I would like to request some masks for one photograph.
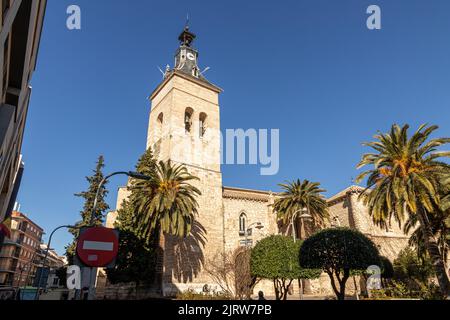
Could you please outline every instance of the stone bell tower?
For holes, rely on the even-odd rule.
[[[207,81],[202,74],[198,65],[198,52],[192,45],[196,37],[187,26],[179,36],[180,45],[175,54],[175,64],[173,68],[167,67],[163,80],[150,96],[152,106],[150,116],[147,146],[152,148],[156,157],[160,160],[171,160],[174,164],[184,164],[190,173],[198,177],[200,181],[194,182],[203,194],[197,200],[199,204],[199,211],[191,236],[182,241],[166,235],[161,245],[164,251],[163,272],[163,290],[166,295],[192,288],[201,288],[206,284],[211,285],[211,281],[204,271],[204,265],[224,249],[223,234],[222,184],[220,146],[220,119],[219,96],[221,89]]]

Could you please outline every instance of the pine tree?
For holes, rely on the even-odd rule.
[[[98,189],[100,183],[104,177],[102,170],[104,167],[104,156],[99,156],[94,173],[91,177],[85,177],[89,184],[89,187],[87,191],[82,192],[75,194],[75,196],[85,198],[85,203],[83,209],[80,213],[82,218],[82,223],[85,225],[89,225],[92,213],[94,202]],[[94,219],[93,223],[98,226],[103,224],[103,213],[110,208],[104,200],[108,193],[106,186],[107,182],[102,185],[94,215]]]
[[[93,171],[93,175],[85,178],[89,184],[88,190],[75,194],[75,196],[84,198],[85,202],[84,203],[83,209],[80,213],[82,220],[77,223],[76,227],[91,226],[91,218],[94,202],[100,182],[103,180],[104,176],[102,171],[104,167],[104,156],[99,156],[96,167]],[[93,225],[99,226],[102,225],[104,212],[110,208],[104,200],[109,191],[106,188],[106,183],[102,185],[93,219]],[[73,234],[74,238],[72,243],[66,247],[66,255],[70,264],[72,264],[75,253],[76,245],[76,240],[79,234],[79,229],[73,229],[69,231]]]

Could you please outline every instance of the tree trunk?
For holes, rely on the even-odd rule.
[[[138,300],[138,286],[139,286],[138,282],[135,282],[135,300]]]
[[[280,291],[278,284],[278,280],[276,279],[273,280],[274,284],[275,293],[276,297],[276,300],[281,300]]]
[[[338,300],[344,300],[342,299],[341,299],[339,290],[338,289],[334,278],[333,273],[332,271],[326,271],[326,272],[329,276],[331,283],[332,288]]]
[[[299,278],[298,280],[298,284],[300,296],[300,299],[303,300],[303,295],[304,291],[303,280]]]
[[[349,269],[344,269],[344,275],[342,279],[340,281],[339,279],[340,288],[341,300],[345,300],[346,284],[347,281],[350,275],[349,274]]]
[[[340,272],[337,270],[335,270],[335,275],[337,280],[339,284],[339,290],[338,288],[335,280],[332,271],[329,271],[325,272],[329,275],[331,282],[332,288],[335,293],[338,300],[345,300],[346,283],[348,279],[350,276],[350,270],[348,269],[344,269],[344,274],[341,280],[340,277]]]
[[[427,214],[423,209],[419,209],[417,213],[421,225],[426,247],[432,261],[442,295],[446,296],[450,294],[450,283],[446,273],[444,262],[441,254],[436,240],[432,232],[427,215]]]
[[[283,280],[283,300],[287,300],[287,297],[289,293],[289,288],[291,287],[293,280],[289,280],[288,284],[286,286],[286,280]]]

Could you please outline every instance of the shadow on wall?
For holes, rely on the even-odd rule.
[[[199,222],[195,221],[192,227],[190,235],[184,239],[180,239],[176,237],[165,235],[165,257],[166,275],[165,282],[168,283],[172,282],[172,276],[178,283],[185,283],[192,282],[198,275],[205,264],[203,251],[206,243],[206,230]]]

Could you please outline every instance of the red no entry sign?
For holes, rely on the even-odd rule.
[[[87,228],[83,230],[78,239],[77,246],[77,254],[81,261],[86,265],[92,267],[106,267],[117,257],[119,241],[116,230],[103,227],[94,227],[92,228]]]

